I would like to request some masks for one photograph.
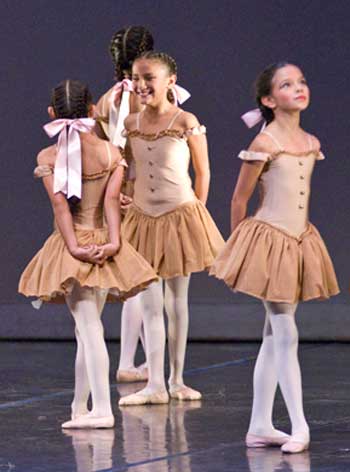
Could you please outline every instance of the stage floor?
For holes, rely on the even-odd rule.
[[[58,472],[77,471],[82,472],[103,471],[116,472],[129,470],[133,472],[275,472],[326,472],[350,471],[350,379],[349,374],[350,344],[302,344],[299,351],[303,371],[305,410],[311,427],[312,443],[309,451],[292,456],[282,454],[279,449],[247,450],[244,445],[244,436],[248,425],[252,396],[252,373],[258,345],[249,343],[189,344],[186,368],[186,383],[203,392],[203,401],[183,403],[173,401],[168,405],[118,408],[118,397],[139,389],[141,384],[117,385],[112,379],[112,395],[117,424],[113,430],[61,431],[60,424],[69,418],[73,381],[74,343],[29,343],[1,342],[0,347],[1,372],[0,407],[0,472]],[[285,408],[279,394],[275,410],[276,426],[289,431],[289,424]],[[117,342],[108,345],[111,358],[111,373],[115,371],[119,348]]]

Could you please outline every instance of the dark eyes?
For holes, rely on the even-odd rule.
[[[290,82],[286,82],[282,84],[280,88],[288,88],[291,84]],[[299,82],[304,85],[308,84],[307,83],[306,79],[301,79]]]
[[[147,75],[145,77],[144,75],[144,80],[148,81],[153,79],[156,77]],[[137,76],[132,76],[132,80],[137,81],[135,80],[139,80],[139,77]]]

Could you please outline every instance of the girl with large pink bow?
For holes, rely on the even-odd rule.
[[[242,116],[249,128],[263,121],[265,125],[252,142],[248,149],[240,152],[239,157],[243,162],[233,195],[231,219],[232,234],[211,269],[211,274],[221,279],[231,288],[262,300],[265,313],[263,340],[255,366],[253,404],[250,423],[246,439],[246,446],[254,448],[281,446],[282,453],[299,453],[308,448],[310,439],[309,428],[303,410],[302,388],[298,352],[298,334],[295,315],[299,301],[328,298],[339,291],[334,269],[326,248],[316,228],[309,222],[308,215],[311,176],[316,162],[324,159],[318,139],[305,131],[300,124],[300,115],[309,105],[310,91],[301,68],[287,62],[280,62],[267,67],[258,78],[256,85],[256,100],[259,108]],[[273,423],[273,408],[276,390],[279,384],[291,421],[292,431],[290,435],[276,429]],[[252,217],[246,217],[248,202],[258,184],[261,198],[258,209]]]
[[[104,339],[101,315],[108,294],[118,300],[132,296],[156,279],[156,274],[143,258],[125,241],[120,239],[120,224],[119,193],[126,164],[115,146],[97,137],[92,131],[94,127],[92,99],[88,88],[79,81],[66,80],[53,89],[49,114],[53,121],[43,127],[50,137],[58,136],[57,144],[47,147],[39,153],[35,176],[43,179],[43,183],[51,202],[55,220],[55,230],[23,272],[19,284],[19,291],[25,295],[37,297],[41,301],[65,300],[75,322],[75,332],[77,343],[74,398],[71,407],[71,420],[63,423],[62,428],[111,428],[115,424],[111,407],[109,383],[109,359]],[[92,410],[88,411],[87,404],[91,392]]]
[[[122,234],[153,267],[162,280],[152,284],[141,294],[137,295],[142,311],[144,326],[149,374],[147,386],[137,393],[121,398],[119,405],[167,403],[169,398],[164,379],[164,360],[165,338],[163,306],[168,316],[168,339],[170,368],[169,391],[171,397],[180,400],[197,400],[201,398],[200,392],[184,384],[183,376],[188,328],[188,291],[191,273],[207,270],[224,242],[217,228],[205,206],[209,190],[210,174],[205,127],[201,126],[194,115],[183,110],[167,99],[176,84],[177,68],[176,61],[167,54],[150,51],[142,55],[134,61],[132,72],[134,90],[144,108],[141,112],[130,114],[125,121],[127,145],[135,164],[135,178],[133,202],[123,221]],[[192,162],[195,178],[193,187],[189,172],[189,166]]]
[[[136,112],[142,109],[139,99],[133,92],[131,77],[131,70],[133,62],[143,52],[153,49],[153,36],[144,26],[131,26],[118,30],[112,37],[109,48],[115,71],[116,84],[105,93],[98,101],[95,111],[97,125],[96,132],[101,138],[106,139],[121,148],[125,147],[126,139],[122,132],[124,128],[124,121],[130,112]],[[140,338],[145,352],[145,343],[142,326],[142,309],[136,297],[123,306],[121,321],[120,352],[119,365],[116,374],[117,382],[124,382],[143,381],[148,379],[147,361],[135,368],[135,355]],[[121,197],[122,216],[132,202],[132,180],[123,183]],[[134,170],[130,164],[127,170],[129,178],[134,177]]]

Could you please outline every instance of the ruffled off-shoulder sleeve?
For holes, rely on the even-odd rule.
[[[185,131],[184,134],[184,136],[188,138],[188,137],[193,136],[199,135],[206,134],[206,128],[204,125],[201,125],[194,127]]]
[[[51,166],[47,164],[42,164],[44,165],[39,165],[34,169],[33,174],[35,178],[42,178],[50,175],[54,173],[54,168]]]
[[[259,152],[242,150],[239,154],[238,156],[241,160],[246,161],[258,161],[267,162],[271,160],[271,154],[263,152]]]

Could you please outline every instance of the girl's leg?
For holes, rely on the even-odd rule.
[[[168,344],[169,350],[170,372],[169,382],[170,396],[180,400],[197,400],[201,398],[201,393],[184,385],[183,376],[186,349],[188,329],[188,289],[190,280],[190,276],[179,276],[165,281],[165,307],[168,318]]]
[[[85,288],[75,285],[71,293],[66,296],[67,304],[74,318],[83,348],[87,375],[92,397],[92,410],[90,414],[78,418],[67,422],[62,425],[64,428],[111,427],[114,425],[114,419],[111,408],[109,382],[109,359],[107,350],[104,339],[103,327],[100,317],[100,311],[106,297],[107,291],[102,293],[90,288]]]
[[[283,397],[285,401],[292,425],[292,435],[289,441],[282,447],[282,451],[287,452],[300,452],[308,447],[309,441],[309,428],[304,415],[302,396],[302,384],[300,368],[298,357],[298,333],[295,318],[296,304],[276,303],[265,302],[265,307],[269,313],[271,326],[273,335],[275,359],[275,364],[278,380]]]
[[[75,364],[75,382],[74,397],[73,401],[71,405],[71,419],[75,419],[79,417],[88,413],[88,401],[90,394],[90,387],[88,379],[85,361],[84,348],[83,342],[76,326],[75,330],[75,334],[77,345]]]
[[[86,367],[84,349],[84,345],[78,329],[76,326],[75,333],[77,343],[77,347],[75,365],[75,385],[74,398],[71,406],[72,412],[71,417],[74,419],[85,414],[89,413],[87,405],[90,394],[90,387]],[[104,307],[106,296],[103,290],[96,293],[97,301],[97,307],[100,317]]]
[[[149,374],[148,383],[144,389],[134,394],[122,397],[119,402],[121,406],[138,404],[167,403],[169,399],[166,391],[164,379],[164,364],[165,334],[163,308],[163,292],[162,281],[160,280],[151,284],[146,290],[141,293],[141,297],[143,310],[143,318],[147,351],[147,358]]]
[[[269,312],[266,311],[265,321],[263,333],[263,341],[255,365],[253,381],[253,404],[250,423],[246,440],[247,447],[263,447],[276,444],[281,445],[288,440],[289,436],[282,432],[275,429],[272,422],[273,404],[277,387],[277,370],[273,368],[275,360],[274,349],[274,343],[271,326]]]
[[[125,382],[142,381],[147,380],[145,365],[140,369],[135,368],[134,361],[139,338],[141,334],[142,324],[142,312],[143,314],[142,297],[140,293],[124,303],[122,311],[121,324],[121,347],[119,365],[116,377],[118,382]]]

